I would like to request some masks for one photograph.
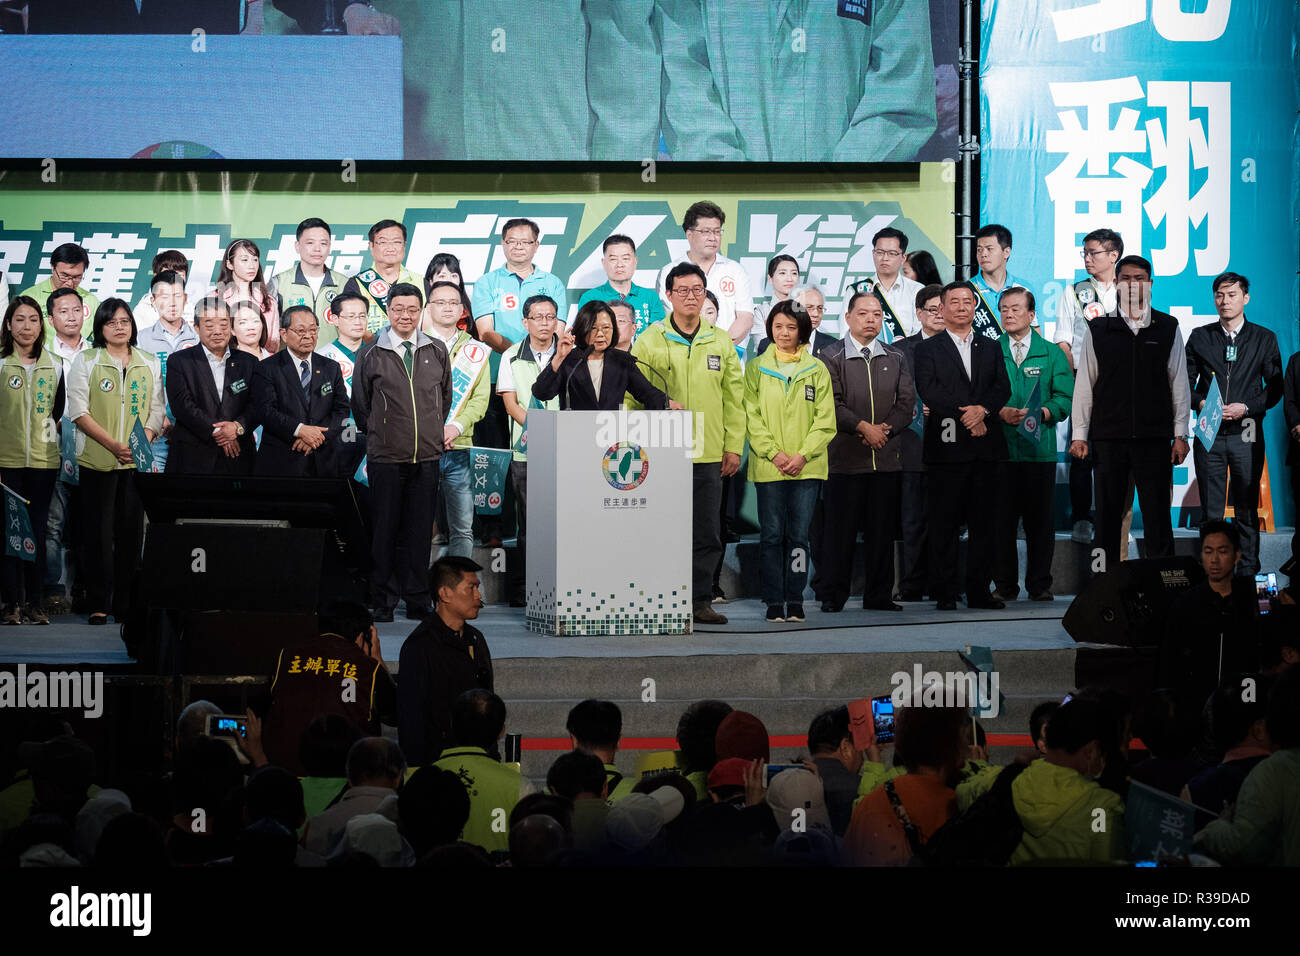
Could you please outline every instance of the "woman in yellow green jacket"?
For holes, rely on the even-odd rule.
[[[62,365],[57,356],[44,349],[43,317],[39,304],[29,296],[16,296],[7,306],[0,331],[0,475],[7,492],[26,500],[31,536],[19,536],[18,547],[33,560],[22,557],[4,557],[0,566],[0,591],[3,595],[2,624],[50,624],[41,606],[41,589],[45,573],[45,542],[49,505],[60,468],[58,430],[65,399]]]
[[[812,330],[809,314],[790,301],[777,303],[767,317],[766,332],[773,346],[749,363],[745,373],[745,401],[750,447],[748,477],[757,489],[760,532],[761,590],[768,622],[801,622],[805,619],[802,605],[809,557],[809,527],[821,484],[828,476],[827,447],[835,433],[834,401],[827,367],[807,352]]]
[[[159,360],[153,353],[135,348],[137,329],[129,304],[117,297],[102,301],[94,316],[91,347],[78,354],[68,375],[68,415],[79,430],[76,445],[83,510],[87,602],[91,609],[89,624],[106,625],[108,607],[120,623],[129,609],[130,584],[140,552],[143,529],[143,508],[135,486],[135,463],[129,442],[137,420],[143,426],[146,442],[151,442],[163,425],[165,408]]]

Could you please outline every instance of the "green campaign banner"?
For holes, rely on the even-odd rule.
[[[739,262],[747,274],[755,304],[772,296],[765,269],[772,256],[788,253],[800,263],[801,280],[820,288],[828,301],[824,331],[837,335],[844,289],[873,275],[872,236],[887,225],[909,234],[909,250],[931,251],[942,274],[951,276],[954,248],[952,163],[923,163],[901,168],[774,169],[761,176],[724,169],[702,173],[669,164],[594,172],[455,171],[444,173],[388,173],[355,164],[327,172],[238,171],[216,172],[91,172],[54,166],[9,172],[0,177],[0,266],[12,295],[50,276],[49,252],[70,240],[85,246],[91,261],[81,285],[100,298],[121,297],[135,307],[149,294],[150,262],[159,251],[178,248],[192,264],[186,289],[191,301],[214,287],[225,249],[233,239],[250,238],[259,247],[264,278],[296,265],[295,229],[302,219],[319,216],[331,225],[332,245],[327,265],[351,277],[371,265],[367,231],[378,219],[394,218],[407,228],[404,265],[421,278],[435,252],[457,255],[466,285],[505,263],[500,233],[506,219],[525,216],[539,223],[541,234],[534,264],[564,281],[568,300],[562,316],[571,318],[582,293],[605,283],[602,242],[613,233],[628,235],[637,244],[636,284],[653,289],[659,269],[685,255],[688,243],[680,223],[689,204],[705,198],[717,203],[726,214],[720,254]]]
[[[482,515],[500,515],[508,470],[514,453],[509,449],[499,449],[471,446],[469,450],[471,465],[471,479],[470,484],[475,512]]]
[[[6,486],[0,486],[3,490],[4,502],[5,535],[4,552],[5,557],[12,557],[31,562],[36,561],[36,544],[27,507],[28,501]]]

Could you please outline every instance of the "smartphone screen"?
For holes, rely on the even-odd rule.
[[[888,694],[871,699],[874,728],[878,743],[884,743],[891,742],[894,738],[894,723],[895,717],[892,699]]]
[[[1255,582],[1259,613],[1268,614],[1278,595],[1276,576],[1275,572],[1255,574]]]
[[[209,735],[215,737],[238,737],[242,739],[247,737],[247,722],[246,718],[223,715],[214,715],[209,718]]]

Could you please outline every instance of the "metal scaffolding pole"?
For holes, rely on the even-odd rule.
[[[968,279],[974,273],[973,234],[978,213],[978,157],[980,152],[978,110],[978,0],[961,0],[960,51],[958,62],[960,107],[959,116],[956,205],[956,247],[955,251],[956,279]]]

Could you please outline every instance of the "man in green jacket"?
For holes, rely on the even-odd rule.
[[[707,280],[703,270],[689,262],[676,265],[665,278],[665,287],[672,310],[666,318],[649,326],[633,345],[632,355],[659,375],[648,376],[664,387],[669,396],[693,412],[693,540],[692,585],[695,622],[724,625],[728,620],[711,607],[713,572],[722,554],[720,507],[722,479],[737,474],[746,431],[743,378],[737,353],[728,335],[700,317]]]
[[[67,288],[78,292],[83,306],[81,338],[90,338],[93,324],[93,318],[99,304],[98,298],[87,289],[80,288],[90,262],[87,251],[77,243],[69,242],[58,246],[50,253],[51,274],[47,279],[24,290],[21,294],[34,298],[44,309],[51,293],[57,289]],[[45,345],[52,348],[56,335],[54,328],[47,323],[45,334]]]
[[[1070,414],[1074,380],[1065,352],[1044,340],[1032,327],[1036,319],[1034,294],[1020,286],[1003,291],[999,299],[999,310],[1005,334],[999,339],[1013,394],[999,413],[1008,451],[1008,460],[1002,463],[993,573],[997,596],[1004,601],[1016,600],[1018,593],[1017,523],[1023,521],[1026,545],[1025,587],[1031,601],[1053,601],[1051,567],[1055,541],[1053,511],[1057,455],[1055,426]],[[1039,397],[1033,409],[1028,407],[1036,389]]]

